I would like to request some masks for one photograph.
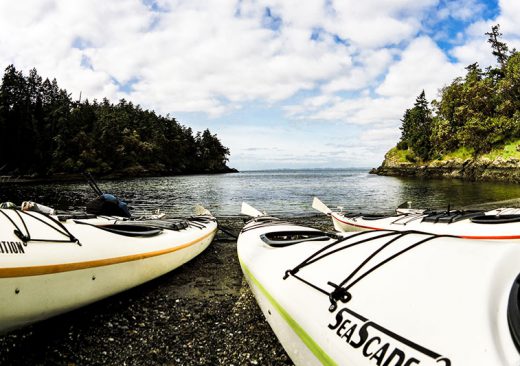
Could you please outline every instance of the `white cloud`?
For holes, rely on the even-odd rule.
[[[420,37],[411,42],[402,54],[400,61],[391,66],[387,75],[383,83],[378,87],[377,91],[380,95],[391,97],[395,96],[408,97],[417,96],[424,89],[428,98],[432,99],[437,96],[438,89],[445,84],[450,82],[455,76],[460,76],[463,70],[463,66],[459,64],[452,64],[436,44],[429,37]]]
[[[13,36],[0,43],[4,60],[26,69],[34,66],[44,75],[56,76],[64,87],[93,98],[109,97],[114,100],[123,97],[164,112],[202,110],[215,115],[234,108],[228,103],[241,103],[253,100],[281,101],[303,90],[311,90],[323,83],[326,92],[361,89],[380,75],[391,60],[390,51],[371,47],[397,43],[413,36],[417,29],[416,15],[435,1],[388,0],[383,4],[373,4],[350,1],[329,3],[316,0],[307,2],[266,0],[262,1],[163,1],[157,4],[165,12],[155,12],[138,0],[100,1],[47,0],[11,5],[7,3],[0,5],[0,31]],[[267,8],[281,21],[279,29],[266,29],[261,25]],[[339,45],[337,35],[344,38],[354,46]],[[312,32],[318,30],[323,33],[318,41],[311,39]],[[132,81],[133,92],[117,88]]]
[[[356,59],[356,65],[345,70],[345,75],[342,75],[330,81],[321,88],[324,93],[335,93],[341,91],[352,91],[365,89],[375,82],[377,78],[382,75],[390,64],[396,51],[392,49],[378,49],[376,50],[370,50],[362,52],[360,54]]]
[[[467,43],[454,49],[452,53],[463,65],[469,65],[477,62],[483,67],[496,64],[496,58],[492,55],[490,46],[483,37],[480,37],[467,42]]]
[[[400,130],[393,128],[382,128],[378,129],[372,129],[362,132],[359,139],[365,143],[372,143],[374,142],[378,144],[385,143],[389,145],[393,145],[397,141],[400,136]]]
[[[482,3],[477,0],[460,0],[454,1],[446,0],[442,2],[442,6],[436,14],[439,19],[444,19],[450,17],[460,20],[469,20],[473,19],[479,15],[483,11],[485,7]]]
[[[381,148],[374,148],[378,139],[384,147],[398,133],[399,119],[423,88],[429,99],[436,97],[437,90],[457,76],[462,75],[467,64],[482,60],[483,64],[494,61],[483,34],[499,21],[505,37],[513,46],[520,42],[520,3],[516,0],[500,0],[501,15],[493,21],[479,21],[457,35],[457,46],[451,54],[459,63],[453,63],[433,41],[447,38],[440,28],[432,38],[420,35],[440,19],[476,20],[483,4],[478,0],[449,1],[437,0],[386,0],[374,1],[340,0],[208,0],[158,0],[154,2],[135,0],[29,0],[0,3],[0,33],[8,36],[0,37],[0,68],[12,63],[26,72],[34,66],[43,77],[56,77],[60,85],[77,97],[82,93],[83,98],[108,98],[113,101],[123,98],[162,113],[194,112],[213,117],[232,116],[253,103],[280,110],[288,120],[278,121],[283,126],[297,122],[286,131],[276,130],[282,135],[318,122],[324,132],[321,139],[354,128],[365,128],[348,144],[355,145],[360,141],[373,149],[369,151],[358,145],[355,150],[344,146],[345,156],[354,157],[361,150],[373,159]],[[270,137],[254,141],[267,150],[282,145],[284,150],[265,156],[286,161],[332,161],[335,155],[331,147],[318,147],[312,151],[262,130],[255,133]],[[241,140],[251,138],[237,122],[232,129],[221,130],[230,135],[228,140],[233,153],[245,160],[259,158],[252,150],[246,150]],[[301,131],[300,140],[309,132]]]
[[[423,89],[430,100],[436,98],[439,89],[464,72],[463,65],[451,63],[446,56],[429,37],[419,37],[411,42],[402,52],[399,59],[389,67],[385,78],[375,90],[377,94],[337,99],[330,98],[318,108],[313,107],[313,98],[298,105],[291,106],[287,110],[293,116],[303,119],[326,120],[340,120],[347,123],[363,125],[369,124],[392,125],[396,132],[404,111],[412,105],[415,99]]]
[[[395,45],[412,38],[416,35],[420,28],[421,20],[424,16],[425,11],[436,4],[439,0],[393,0],[371,1],[342,0],[332,2],[337,17],[329,20],[331,29],[344,38],[349,39],[355,44],[363,48],[369,47],[373,48],[391,45]]]
[[[321,120],[340,120],[348,124],[365,125],[380,124],[378,125],[396,124],[399,120],[408,104],[409,100],[405,98],[398,97],[384,98],[359,97],[346,100],[342,100],[309,116],[310,119]]]
[[[520,36],[520,29],[517,27],[520,22],[520,3],[516,0],[499,0],[499,6],[501,10],[501,14],[497,20],[501,25],[504,32],[506,36],[509,35]]]
[[[295,123],[275,123],[268,126],[252,125],[245,121],[239,129],[231,126],[223,126],[217,134],[223,137],[222,141],[229,146],[233,146],[231,155],[230,164],[240,170],[255,169],[265,169],[285,167],[296,167],[309,168],[324,167],[373,166],[380,164],[380,159],[392,144],[382,144],[376,141],[361,141],[353,130],[340,123],[334,125],[334,134],[327,129],[308,122]]]
[[[503,33],[503,41],[507,43],[510,49],[520,49],[520,29],[518,25],[520,22],[520,2],[516,0],[499,0],[500,15],[495,19],[478,21],[470,25],[466,31],[467,41],[462,45],[453,49],[452,54],[464,64],[467,65],[477,62],[484,68],[488,66],[496,65],[496,59],[492,54],[491,46],[487,41],[486,32],[490,32],[492,26],[499,24],[501,33]]]

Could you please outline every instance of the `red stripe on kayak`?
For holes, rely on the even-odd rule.
[[[491,240],[505,240],[520,239],[520,235],[500,236],[473,236],[459,235],[446,233],[446,235],[452,235],[457,236],[461,238],[468,239]],[[363,228],[371,230],[384,230],[386,229],[372,227],[361,225],[354,224],[350,222],[344,221],[340,219],[335,216],[332,216],[335,220],[347,225],[355,227]],[[433,234],[443,235],[444,234],[432,233]],[[393,229],[388,229],[391,230]]]
[[[332,216],[334,219],[344,224],[345,224],[356,227],[368,229],[373,230],[385,230],[381,228],[378,228],[366,226],[354,224],[350,222],[343,221],[336,217],[337,216]]]
[[[467,239],[479,239],[498,240],[516,239],[520,239],[520,235],[502,236],[467,236],[459,235],[459,237]]]

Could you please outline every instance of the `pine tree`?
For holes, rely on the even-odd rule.
[[[125,172],[180,173],[219,172],[227,170],[229,150],[220,143],[219,139],[208,130],[194,136],[192,130],[179,124],[174,118],[159,116],[152,111],[144,111],[141,107],[123,99],[115,105],[105,98],[101,102],[73,101],[67,91],[59,88],[56,81],[43,80],[33,68],[26,78],[12,65],[5,70],[0,87],[0,135],[4,138],[0,146],[0,173],[38,174],[43,175],[61,172],[70,173],[88,170],[100,174],[115,173],[123,176]]]
[[[502,33],[500,33],[500,25],[499,24],[492,26],[491,32],[487,32],[484,34],[488,36],[488,43],[490,43],[493,51],[492,54],[496,56],[497,60],[501,67],[503,67],[508,57],[508,53],[509,49],[506,43],[500,41],[501,37],[502,37]]]
[[[432,127],[432,114],[423,90],[417,98],[412,109],[407,109],[402,120],[402,134],[401,141],[409,147],[423,160],[428,160],[431,154],[431,147],[430,138]]]

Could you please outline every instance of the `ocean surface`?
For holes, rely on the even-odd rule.
[[[230,174],[163,177],[102,181],[97,182],[102,191],[114,194],[128,202],[135,215],[149,213],[157,209],[176,216],[191,215],[194,204],[201,204],[217,216],[239,216],[241,202],[245,201],[260,210],[276,216],[306,216],[318,213],[310,206],[315,195],[332,208],[341,206],[344,210],[354,212],[381,213],[391,212],[397,205],[410,200],[414,207],[443,209],[449,205],[453,208],[488,208],[508,206],[520,207],[520,185],[514,184],[479,182],[466,182],[458,180],[431,180],[380,176],[368,174],[368,169],[344,169],[340,170],[295,170],[253,171]],[[33,201],[62,210],[83,210],[87,202],[96,196],[86,182],[74,183],[18,184],[0,183],[0,202],[9,201],[19,204],[23,201]]]

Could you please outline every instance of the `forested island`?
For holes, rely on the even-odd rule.
[[[162,116],[122,99],[115,105],[105,98],[101,101],[73,100],[67,90],[60,88],[56,80],[43,79],[33,68],[26,77],[11,64],[5,70],[0,88],[0,175],[42,177],[72,176],[78,173],[88,172],[101,176],[115,177],[204,173],[221,173],[235,171],[226,165],[230,152],[220,141],[217,136],[208,130],[194,134],[191,128],[182,125],[170,116]]]
[[[401,138],[397,145],[386,154],[383,164],[371,172],[382,175],[440,177],[451,177],[475,180],[494,180],[520,182],[520,53],[514,49],[510,50],[507,44],[501,41],[500,25],[495,25],[487,35],[493,54],[497,60],[497,65],[484,70],[476,63],[466,66],[467,74],[463,77],[458,77],[440,90],[439,99],[428,103],[423,90],[417,98],[413,107],[406,110],[402,119]]]

